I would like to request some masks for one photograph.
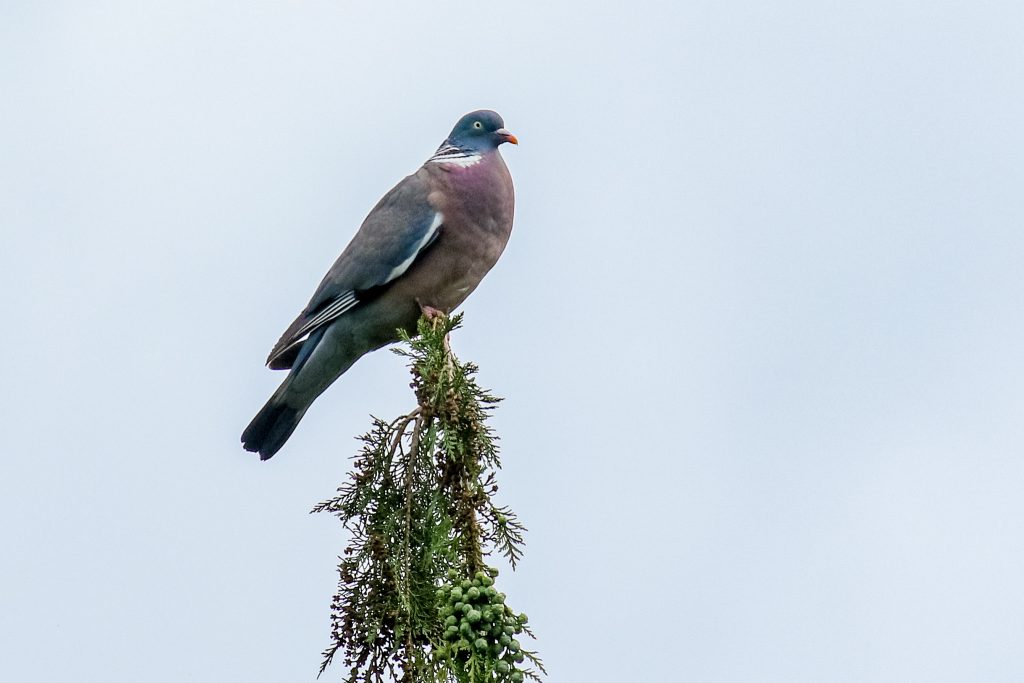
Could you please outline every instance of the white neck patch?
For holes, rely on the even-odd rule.
[[[443,164],[452,164],[464,168],[472,166],[478,163],[482,160],[482,155],[476,152],[462,149],[448,144],[443,144],[427,162]]]

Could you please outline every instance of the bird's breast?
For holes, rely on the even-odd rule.
[[[448,312],[461,304],[498,260],[509,238],[512,228],[514,200],[511,178],[499,155],[495,155],[494,163],[483,162],[466,168],[457,168],[441,173],[436,191],[431,194],[431,202],[444,216],[437,240],[417,261],[404,278],[419,302]]]

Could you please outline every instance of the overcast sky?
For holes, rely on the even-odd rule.
[[[283,377],[262,367],[266,355],[380,195],[428,158],[463,112],[496,108],[522,144],[502,149],[517,187],[516,227],[503,259],[465,305],[466,327],[452,341],[460,357],[480,363],[482,383],[507,398],[494,418],[505,451],[500,501],[513,505],[530,528],[525,562],[500,578],[514,606],[529,613],[553,681],[811,682],[1024,681],[1024,88],[1024,9],[1015,1],[459,2],[24,2],[0,0],[0,299],[3,311],[0,473],[0,676],[6,681],[312,681],[328,638],[328,609],[344,538],[335,519],[306,513],[343,481],[369,415],[394,416],[413,407],[404,363],[386,351],[365,358],[317,401],[285,448],[267,464],[241,450],[238,435]]]

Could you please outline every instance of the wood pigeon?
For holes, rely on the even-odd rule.
[[[511,234],[515,195],[511,176],[497,148],[504,142],[519,143],[496,112],[481,109],[462,116],[440,147],[419,169],[388,192],[371,211],[347,247],[332,266],[307,305],[270,352],[267,364],[271,369],[290,369],[287,377],[241,435],[243,447],[268,460],[284,445],[313,401],[364,354],[398,340],[398,328],[414,335],[420,312],[434,309],[448,313],[463,302],[497,261]]]

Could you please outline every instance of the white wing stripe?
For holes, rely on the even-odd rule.
[[[295,340],[292,344],[302,341],[309,333],[323,323],[339,316],[354,306],[358,303],[354,292],[350,291],[345,293],[320,312],[300,328],[294,335]]]
[[[419,254],[433,239],[444,220],[442,212],[437,212],[431,224],[424,235],[415,246],[412,254],[401,263],[391,270],[385,280],[385,284],[401,276],[408,269]]]

